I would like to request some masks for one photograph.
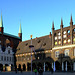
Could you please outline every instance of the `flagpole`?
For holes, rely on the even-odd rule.
[[[32,46],[31,48],[31,75],[32,75]],[[31,38],[31,46],[32,44],[32,36]]]
[[[32,75],[32,46],[31,48],[31,75]],[[31,38],[31,46],[32,44],[32,35],[30,36]]]
[[[34,46],[32,44],[32,35],[30,35],[31,41],[31,45],[29,45],[29,48],[31,48],[31,75],[32,75],[32,49]]]

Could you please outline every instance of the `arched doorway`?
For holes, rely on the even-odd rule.
[[[48,62],[46,62],[45,65],[45,71],[50,71],[51,69],[51,64]]]
[[[18,70],[21,71],[21,65],[19,63]]]
[[[33,63],[32,66],[33,72],[35,69],[36,68],[37,68],[35,63]]]
[[[5,64],[5,71],[7,71],[7,68],[8,64]]]
[[[31,71],[31,63],[27,63],[27,71]]]
[[[40,67],[41,68],[43,69],[43,67],[41,63],[39,62],[37,65],[37,67],[38,71]]]
[[[61,66],[59,62],[57,60],[55,63],[55,67],[56,71],[60,71],[61,70]]]
[[[24,63],[23,66],[23,71],[26,71],[26,67]]]
[[[11,64],[11,70],[15,69],[14,68],[13,64]]]
[[[64,71],[71,71],[71,63],[70,65],[69,61],[64,61]]]
[[[3,66],[4,65],[0,64],[0,70],[3,71]]]

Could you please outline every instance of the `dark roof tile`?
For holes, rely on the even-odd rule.
[[[35,51],[38,50],[44,50],[42,49],[46,50],[49,49],[49,51],[52,47],[52,45],[51,38],[52,40],[51,36],[49,39],[49,35],[45,35],[47,36],[40,37],[36,39],[37,38],[33,39],[32,40],[32,44],[34,45],[34,49]],[[17,51],[16,54],[22,53],[31,52],[31,48],[30,50],[29,45],[31,44],[31,40],[26,40],[28,41],[24,41],[19,44],[17,48]],[[38,44],[39,39],[40,41]],[[44,43],[45,45],[46,46],[43,45]],[[20,50],[18,50],[19,49],[20,47]],[[27,44],[27,45],[26,46],[26,44]]]

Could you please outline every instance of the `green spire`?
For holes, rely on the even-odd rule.
[[[21,24],[20,22],[19,33],[22,33]]]
[[[0,27],[3,27],[3,23],[2,16],[2,11],[1,14],[1,18]]]

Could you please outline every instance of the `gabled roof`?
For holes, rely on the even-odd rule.
[[[51,50],[52,46],[51,40],[51,36],[49,39],[49,35],[47,35],[45,36],[33,39],[32,40],[32,44],[34,45],[34,49],[35,51],[46,50]],[[31,40],[26,40],[28,41],[24,41],[22,42],[18,45],[16,54],[26,53],[27,52],[31,52],[31,48],[30,50],[29,45],[31,44]]]
[[[5,35],[16,38],[20,39],[20,37],[10,34],[6,33],[2,33]]]
[[[10,34],[6,33],[3,33],[3,35],[9,36],[12,37],[19,39],[20,39],[20,37]],[[0,33],[1,35],[2,33],[0,31]]]

